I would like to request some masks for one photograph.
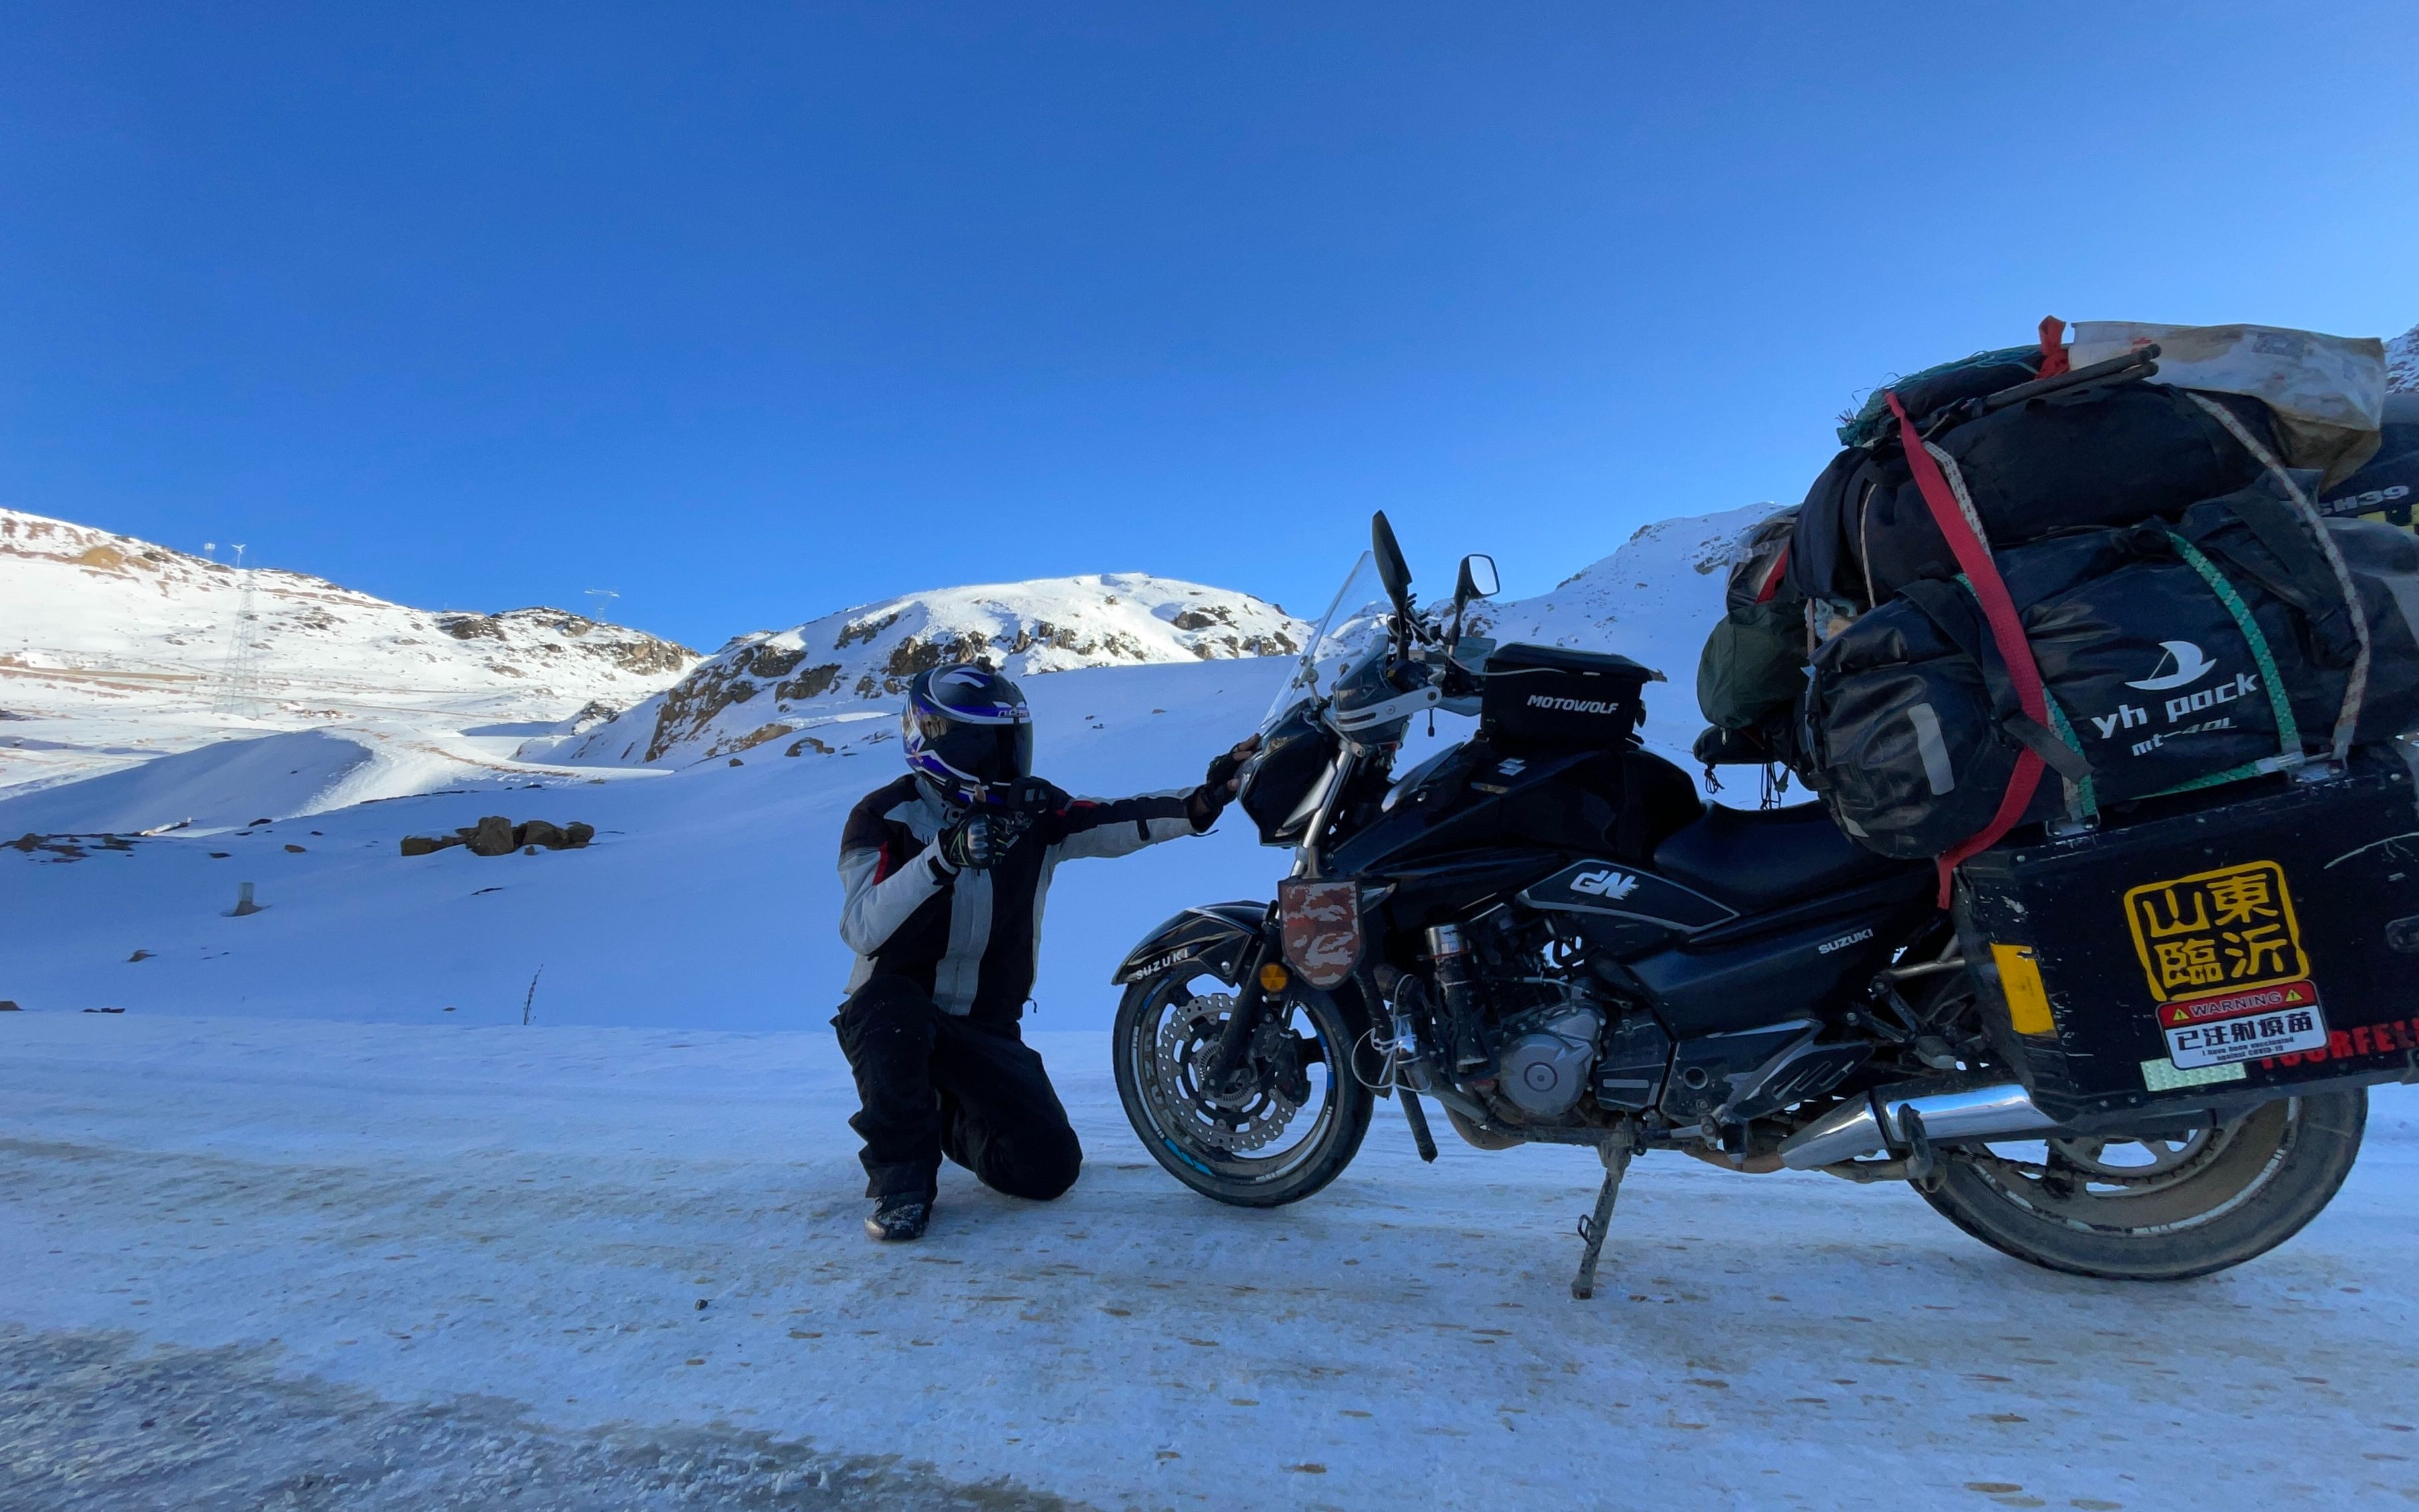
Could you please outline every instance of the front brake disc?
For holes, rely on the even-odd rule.
[[[1288,1097],[1260,1050],[1269,1024],[1260,1026],[1245,1064],[1250,1074],[1231,1089],[1212,1088],[1208,1083],[1224,1026],[1236,1008],[1231,994],[1212,994],[1172,1007],[1161,1021],[1154,1046],[1162,1104],[1201,1144],[1235,1154],[1261,1149],[1283,1133],[1306,1100]]]

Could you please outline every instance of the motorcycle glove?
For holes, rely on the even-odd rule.
[[[1019,840],[1030,822],[1029,815],[975,810],[961,816],[941,834],[936,842],[942,863],[952,872],[964,870],[984,871],[997,863]]]
[[[1213,759],[1207,769],[1204,783],[1187,799],[1188,815],[1196,830],[1206,830],[1234,797],[1239,788],[1241,770],[1260,747],[1260,735],[1255,734]]]

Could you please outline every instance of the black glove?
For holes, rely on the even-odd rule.
[[[1208,767],[1204,785],[1215,804],[1222,806],[1232,798],[1239,788],[1240,770],[1259,749],[1261,737],[1256,733],[1216,757]]]
[[[1259,749],[1260,736],[1256,734],[1215,758],[1208,767],[1204,783],[1187,797],[1187,817],[1196,831],[1207,830],[1240,789],[1241,769]]]
[[[988,870],[1007,855],[1031,823],[1029,815],[976,809],[959,817],[938,837],[937,849],[944,864],[949,871]]]

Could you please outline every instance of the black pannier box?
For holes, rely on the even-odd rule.
[[[1984,1016],[2042,1110],[2064,1122],[2086,1124],[2131,1110],[2177,1111],[2255,1103],[2266,1088],[2410,1079],[2419,1065],[2419,819],[2411,770],[2395,755],[2359,751],[2349,774],[2313,782],[2282,779],[2171,801],[2164,814],[2091,833],[1988,850],[1961,867],[1957,913],[1965,952],[1998,995]]]
[[[1662,680],[1662,674],[1625,656],[1530,644],[1510,644],[1494,648],[1486,660],[1479,732],[1496,744],[1610,748],[1631,742],[1644,714],[1641,692],[1646,682]]]

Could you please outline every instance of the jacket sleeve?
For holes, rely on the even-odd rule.
[[[844,942],[859,955],[873,956],[919,906],[948,885],[932,850],[921,851],[892,871],[885,848],[879,844],[855,844],[843,847],[839,865],[845,895],[839,930]]]
[[[1067,804],[1061,814],[1060,856],[1067,858],[1117,856],[1130,854],[1148,845],[1201,832],[1207,825],[1196,825],[1194,790],[1173,790],[1112,800],[1075,797]]]

